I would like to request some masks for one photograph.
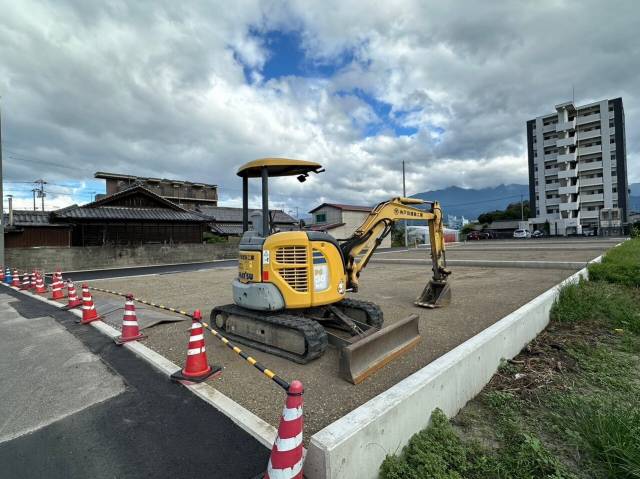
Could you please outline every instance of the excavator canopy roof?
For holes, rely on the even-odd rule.
[[[238,169],[237,175],[241,177],[256,178],[261,176],[263,167],[267,167],[268,176],[272,177],[281,176],[294,176],[304,174],[311,172],[317,172],[323,167],[319,164],[311,161],[281,158],[264,158],[248,162]]]

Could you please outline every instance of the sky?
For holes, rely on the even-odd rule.
[[[241,182],[235,173],[239,165],[260,157],[290,157],[320,162],[327,171],[301,184],[293,178],[275,179],[270,188],[272,206],[303,212],[324,201],[369,205],[402,193],[401,161],[407,162],[407,194],[452,186],[483,187],[527,182],[525,120],[552,112],[554,105],[571,99],[573,87],[577,104],[622,96],[625,107],[629,181],[640,181],[640,37],[637,33],[640,2],[579,0],[501,1],[286,1],[182,2],[168,1],[0,0],[0,85],[5,194],[14,194],[16,208],[32,208],[32,180],[46,179],[47,209],[90,201],[96,193],[104,192],[104,182],[93,178],[96,171],[180,179],[219,184],[220,205],[239,206]],[[258,204],[259,184],[252,184],[252,205]]]

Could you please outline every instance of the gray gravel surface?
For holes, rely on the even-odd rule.
[[[454,268],[451,280],[453,299],[449,307],[436,310],[427,310],[413,306],[413,302],[428,280],[430,271],[423,266],[388,264],[370,264],[363,273],[358,298],[377,302],[383,308],[387,324],[413,313],[419,314],[422,340],[414,350],[390,364],[361,384],[354,387],[337,376],[338,354],[331,347],[323,357],[307,365],[299,365],[265,353],[243,348],[273,370],[288,380],[299,379],[305,384],[305,436],[307,440],[314,433],[432,361],[570,275],[570,270],[529,270],[486,268]],[[186,310],[201,309],[206,318],[212,306],[232,302],[230,283],[236,274],[236,268],[221,268],[207,271],[137,278],[107,280],[96,282],[96,286],[117,290],[126,289],[143,298]],[[278,387],[224,346],[211,335],[207,335],[207,349],[210,361],[224,365],[224,373],[220,379],[211,380],[212,385],[268,422],[277,427],[285,395]],[[159,325],[144,331],[150,336],[144,343],[178,364],[183,364],[188,338],[188,330],[184,323]],[[104,294],[96,293],[95,297],[98,302]]]

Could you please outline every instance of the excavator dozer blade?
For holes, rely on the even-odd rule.
[[[416,300],[414,304],[421,307],[430,308],[436,308],[446,306],[451,302],[451,290],[449,284],[445,281],[435,281],[431,280],[424,289],[420,296]]]
[[[342,378],[354,384],[358,384],[391,361],[405,353],[416,345],[420,340],[418,325],[418,316],[413,314],[389,326],[379,330],[359,340],[340,349],[340,358],[339,371]]]

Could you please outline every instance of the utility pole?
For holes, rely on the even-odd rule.
[[[35,213],[36,209],[36,193],[37,189],[35,188],[32,189],[33,197],[33,210]]]
[[[406,197],[406,191],[405,170],[405,162],[403,159],[402,164],[402,171],[403,193],[403,197]],[[408,249],[408,235],[407,224],[407,220],[404,220],[404,247]]]
[[[4,206],[3,183],[3,177],[2,173],[3,169],[2,158],[2,135],[1,112],[1,105],[0,107],[0,200],[2,206],[0,208],[0,267],[5,266],[4,235],[4,211],[3,204]]]
[[[523,200],[523,196],[521,193],[521,221],[524,221],[524,215]]]
[[[45,191],[44,190],[44,186],[47,182],[42,179],[38,179],[40,180],[35,180],[34,183],[40,187],[35,189],[36,190],[38,198],[41,198],[41,207],[42,211],[45,211],[44,204],[44,199],[46,195]]]

